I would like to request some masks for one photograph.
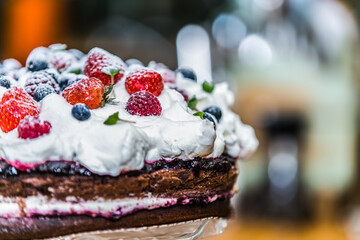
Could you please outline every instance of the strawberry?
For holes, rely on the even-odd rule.
[[[51,125],[47,120],[43,122],[37,117],[30,116],[26,116],[23,120],[21,120],[18,126],[18,134],[19,138],[26,139],[32,139],[37,138],[43,135],[48,134],[50,133]]]
[[[70,104],[74,105],[78,103],[83,103],[87,105],[91,109],[95,109],[101,107],[103,104],[103,96],[105,91],[105,87],[103,83],[98,79],[93,77],[94,78],[85,78],[71,85],[64,89],[62,95]]]
[[[65,51],[57,51],[53,53],[49,61],[49,65],[50,67],[55,69],[59,72],[63,72],[64,71],[77,61],[75,57],[69,52]]]
[[[84,74],[89,77],[95,77],[102,81],[104,85],[108,86],[116,83],[123,77],[125,70],[125,63],[118,57],[100,48],[93,48],[88,54],[84,69]],[[109,68],[109,67],[118,69],[118,72],[112,76],[102,70],[105,68]]]
[[[19,124],[19,122],[27,116],[36,116],[41,112],[37,106],[36,102],[22,89],[14,87],[6,91],[3,96],[0,102],[0,127],[2,131],[6,133],[16,128]]]
[[[127,102],[126,106],[126,110],[132,115],[145,116],[157,116],[161,114],[162,108],[160,103],[158,99],[152,93],[144,91],[140,91],[131,95]]]
[[[125,83],[125,87],[128,93],[132,94],[139,91],[146,91],[151,93],[155,95],[155,96],[159,96],[164,88],[164,84],[161,75],[157,72],[146,69],[140,69],[142,70],[137,70],[129,74],[126,78]]]

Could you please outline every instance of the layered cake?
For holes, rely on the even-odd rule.
[[[87,55],[75,49],[67,50],[65,45],[55,44],[47,48],[41,47],[34,49],[29,56],[25,67],[12,58],[2,61],[0,68],[0,239],[22,239],[45,238],[90,231],[159,225],[209,217],[226,217],[230,214],[229,200],[234,193],[234,186],[238,173],[237,160],[247,158],[254,152],[258,143],[251,127],[243,124],[238,116],[229,109],[233,101],[233,96],[226,83],[215,84],[199,79],[191,69],[183,68],[173,71],[162,64],[151,62],[146,67],[139,61],[131,60],[124,62],[118,57],[100,48],[93,48]]]

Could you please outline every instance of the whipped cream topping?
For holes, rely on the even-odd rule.
[[[193,116],[194,111],[187,107],[187,103],[181,94],[165,85],[164,89],[158,98],[162,108],[161,116],[142,117],[129,114],[125,109],[125,104],[130,96],[125,87],[125,78],[128,73],[143,66],[137,65],[131,65],[126,71],[124,77],[114,87],[116,104],[108,104],[104,107],[92,110],[91,118],[86,121],[78,121],[71,114],[72,105],[67,102],[61,95],[51,94],[42,100],[40,104],[40,119],[48,121],[52,124],[51,133],[35,139],[27,140],[18,138],[17,128],[7,134],[0,131],[0,157],[6,159],[10,164],[19,163],[30,165],[41,163],[48,160],[73,160],[79,162],[93,172],[99,174],[117,176],[123,171],[141,169],[145,160],[150,162],[162,159],[169,159],[178,158],[186,160],[196,157],[217,157],[225,152],[235,158],[247,158],[257,147],[258,143],[252,128],[242,123],[239,117],[230,110],[229,106],[233,104],[234,98],[226,83],[217,84],[213,93],[204,92],[200,84],[177,75],[177,86],[186,91],[189,97],[194,96],[199,100],[197,107],[200,111],[213,104],[221,108],[222,118],[215,128],[212,123],[197,116]],[[102,123],[115,112],[119,112],[119,118],[124,120],[115,125],[109,126]],[[24,85],[23,77],[16,83],[20,86]],[[0,98],[5,90],[0,87]]]

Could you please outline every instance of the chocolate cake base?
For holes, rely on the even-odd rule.
[[[234,159],[226,155],[215,158],[204,159],[199,157],[186,161],[177,158],[171,161],[161,160],[151,163],[145,163],[142,169],[122,173],[118,176],[96,175],[75,161],[48,161],[30,168],[23,168],[11,165],[8,161],[0,158],[0,239],[27,239],[55,237],[68,234],[92,231],[125,228],[130,228],[174,223],[208,217],[227,217],[230,213],[229,201],[238,173]],[[136,201],[140,199],[154,199],[155,207],[146,205],[123,210],[119,205],[109,211],[106,207],[101,210],[89,208],[77,208],[83,203],[99,203],[98,208],[102,201],[127,201],[131,201],[132,197]],[[60,205],[65,203],[65,207],[56,208],[56,204]],[[171,203],[160,201],[170,199]],[[49,204],[52,200],[54,205]],[[160,205],[156,205],[159,201]]]
[[[69,234],[99,230],[103,230],[139,227],[166,224],[179,222],[209,217],[228,217],[231,212],[229,200],[218,200],[212,203],[208,204],[177,205],[170,207],[151,210],[142,210],[132,214],[124,216],[117,220],[113,220],[99,217],[95,218],[82,215],[75,216],[49,217],[34,217],[12,218],[0,218],[0,239],[32,239],[56,237]]]

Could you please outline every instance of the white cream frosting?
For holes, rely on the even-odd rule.
[[[188,79],[183,79],[178,73],[177,80],[177,86],[183,89],[191,96],[195,95],[198,100],[198,110],[202,110],[211,105],[216,105],[222,109],[222,118],[215,128],[211,122],[192,115],[195,112],[188,108],[181,94],[176,91],[165,86],[163,91],[158,97],[162,107],[161,116],[142,117],[131,115],[125,110],[125,104],[130,96],[126,91],[123,79],[114,86],[117,104],[107,104],[105,107],[93,110],[91,118],[86,121],[78,121],[71,114],[72,106],[60,95],[52,94],[43,99],[40,105],[41,111],[39,119],[49,121],[52,126],[50,134],[31,140],[20,139],[16,129],[8,133],[0,132],[0,156],[10,161],[17,161],[28,164],[40,163],[49,160],[57,160],[61,159],[78,161],[92,171],[99,174],[116,176],[123,171],[141,169],[145,161],[154,161],[160,159],[167,159],[178,158],[186,160],[196,157],[217,157],[225,152],[235,158],[247,158],[257,147],[258,143],[252,128],[243,124],[238,116],[228,108],[233,103],[234,98],[226,83],[217,84],[213,93],[207,93],[203,91],[201,85]],[[119,117],[125,121],[112,126],[104,125],[105,118],[118,111]],[[132,66],[125,74],[140,66]],[[23,81],[18,81],[20,86]]]

